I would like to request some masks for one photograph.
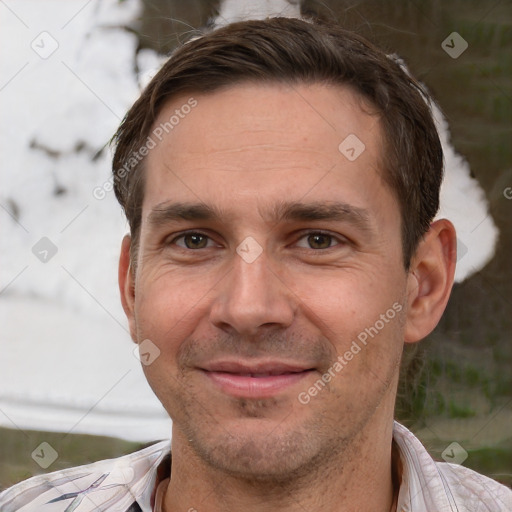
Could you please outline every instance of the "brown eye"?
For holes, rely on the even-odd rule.
[[[316,233],[314,234],[310,234],[307,238],[308,244],[310,248],[315,249],[326,249],[331,247],[332,240],[332,236],[320,233]]]
[[[173,243],[180,247],[187,249],[202,249],[208,247],[209,237],[203,234],[199,233],[188,233],[180,236],[174,239],[172,243]]]
[[[186,247],[190,249],[197,249],[206,247],[207,243],[207,237],[203,235],[199,234],[190,234],[184,236],[184,239]]]

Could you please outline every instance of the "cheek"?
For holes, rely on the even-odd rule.
[[[164,352],[168,355],[176,352],[181,341],[191,335],[198,324],[200,318],[205,315],[206,303],[214,281],[206,277],[185,275],[175,272],[158,271],[160,272],[149,272],[138,280],[135,295],[135,312],[138,341],[149,338]]]
[[[312,321],[316,316],[318,323],[332,329],[334,334],[341,335],[352,329],[363,328],[371,325],[397,301],[401,299],[403,292],[399,282],[381,278],[382,272],[373,272],[369,269],[365,270],[357,269],[349,269],[323,276],[302,276],[300,284],[296,283],[294,291],[305,307],[305,315],[308,311]]]
[[[137,336],[141,349],[145,340],[150,340],[156,347],[158,356],[150,364],[142,365],[148,383],[168,411],[178,411],[182,406],[179,397],[188,396],[190,389],[184,389],[184,381],[177,363],[179,350],[184,340],[193,336],[205,314],[205,290],[201,289],[200,283],[186,279],[170,278],[162,273],[158,276],[145,276],[136,290],[135,313]]]
[[[405,309],[403,302],[405,282],[397,276],[393,280],[391,272],[385,280],[378,274],[367,272],[356,272],[352,273],[347,272],[338,274],[336,279],[317,280],[307,286],[308,280],[303,280],[303,288],[297,291],[297,295],[304,297],[302,315],[308,319],[309,323],[315,325],[329,342],[337,354],[342,357],[343,375],[350,376],[350,379],[335,379],[334,388],[343,387],[345,382],[349,384],[351,379],[357,380],[380,376],[379,380],[387,379],[390,369],[395,366],[403,343],[403,317]]]

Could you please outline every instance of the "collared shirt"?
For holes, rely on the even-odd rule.
[[[34,477],[15,485],[0,494],[0,512],[92,512],[97,510],[112,512],[153,512],[155,493],[158,483],[170,475],[170,441],[164,441],[129,455]],[[449,463],[435,462],[417,438],[405,427],[395,421],[393,437],[398,447],[402,466],[402,471],[397,511],[402,512],[512,512],[512,490],[463,466]]]

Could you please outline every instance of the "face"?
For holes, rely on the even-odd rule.
[[[348,89],[320,85],[298,86],[243,84],[207,95],[192,95],[198,104],[192,109],[180,109],[190,98],[177,98],[164,108],[154,127],[169,120],[176,110],[188,111],[148,154],[137,269],[126,306],[135,341],[151,340],[161,354],[144,368],[148,381],[173,420],[173,447],[178,443],[200,462],[233,474],[274,479],[311,468],[344,450],[362,433],[392,417],[398,366],[403,345],[407,275],[403,267],[399,205],[381,177],[382,138],[378,117],[368,113],[359,97]]]

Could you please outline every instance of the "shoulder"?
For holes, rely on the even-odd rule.
[[[463,505],[468,511],[475,512],[508,512],[512,511],[512,490],[494,480],[463,466],[455,464],[443,462],[436,462],[437,467],[441,475],[452,495],[454,500],[457,505]]]
[[[80,510],[81,502],[93,501],[99,509],[124,512],[132,509],[136,501],[148,503],[156,477],[157,467],[170,451],[170,441],[163,441],[144,449],[122,457],[101,461],[86,465],[53,472],[28,479],[0,493],[0,511],[5,512],[58,512],[68,510]]]
[[[489,478],[463,466],[450,463],[434,461],[422,444],[407,428],[395,422],[393,433],[393,437],[399,448],[402,465],[401,483],[399,495],[399,510],[409,511],[426,510],[441,510],[449,512],[512,512],[512,490],[505,486]]]

